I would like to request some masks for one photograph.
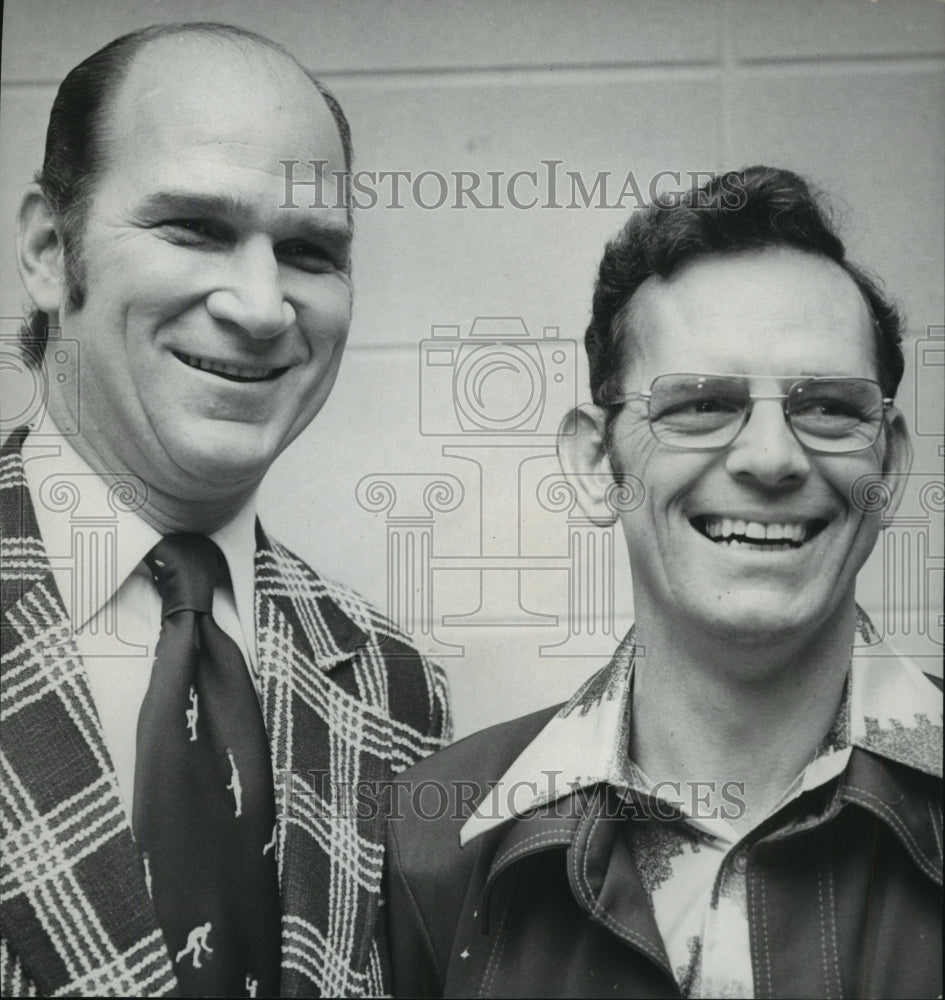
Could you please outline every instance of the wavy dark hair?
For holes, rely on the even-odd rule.
[[[592,398],[596,404],[609,408],[608,430],[621,405],[607,402],[621,393],[632,332],[627,329],[628,304],[640,285],[653,274],[666,279],[698,257],[772,248],[791,248],[829,258],[851,277],[862,295],[873,317],[879,380],[885,397],[894,397],[904,370],[902,343],[903,319],[895,304],[886,298],[877,280],[847,258],[845,248],[836,231],[826,199],[803,178],[787,170],[763,166],[754,166],[720,175],[673,204],[657,203],[633,214],[618,236],[606,245],[593,295],[592,318],[585,334]]]
[[[88,209],[96,183],[108,165],[103,129],[109,109],[137,54],[147,45],[160,39],[186,35],[197,35],[245,46],[263,46],[287,57],[302,70],[322,96],[335,121],[343,147],[346,173],[350,174],[353,155],[350,127],[342,108],[330,89],[281,45],[251,31],[231,25],[214,22],[188,22],[148,26],[116,38],[74,67],[62,81],[50,112],[43,164],[35,179],[59,223],[69,304],[76,309],[83,307],[86,293],[82,254],[82,241]],[[21,330],[20,343],[25,359],[35,367],[42,361],[48,337],[49,318],[45,312],[33,309]]]

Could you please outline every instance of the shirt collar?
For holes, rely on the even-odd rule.
[[[162,536],[136,513],[135,498],[140,497],[147,486],[133,474],[97,474],[47,418],[41,448],[24,457],[25,477],[52,573],[74,630],[81,629],[104,607]],[[255,616],[254,609],[256,492],[229,522],[209,536],[221,548],[229,569],[235,605],[251,658],[255,658]],[[92,564],[96,556],[107,561],[102,565]]]
[[[146,553],[160,540],[160,534],[134,512],[135,502],[145,488],[144,483],[132,475],[98,475],[47,419],[40,449],[24,456],[25,476],[40,532],[55,581],[74,629],[81,629],[93,618],[130,575]]]
[[[256,668],[255,613],[255,557],[256,545],[255,528],[257,495],[255,491],[248,501],[226,525],[210,535],[220,548],[226,559],[230,574],[237,614],[247,644],[251,665]]]
[[[632,678],[635,645],[632,627],[609,664],[586,682],[524,750],[463,826],[460,836],[462,846],[491,829],[578,790],[603,782],[622,790],[634,786],[634,770],[628,757]],[[823,746],[814,759],[815,769],[804,775],[803,788],[815,785],[836,769],[837,755],[829,751],[856,746],[933,776],[942,777],[942,694],[912,661],[897,654],[883,642],[854,647],[847,692],[830,733],[830,747]],[[877,639],[877,633],[861,610],[858,628],[860,639]],[[848,726],[846,740],[837,730]]]

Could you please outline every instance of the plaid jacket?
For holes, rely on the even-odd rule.
[[[273,763],[278,822],[277,845],[282,901],[282,995],[295,996],[377,994],[385,990],[374,932],[380,895],[384,843],[383,812],[373,792],[395,773],[440,747],[449,735],[447,692],[442,672],[410,647],[393,626],[351,592],[325,580],[285,548],[267,538],[257,524],[255,615],[261,697]],[[16,433],[0,451],[0,521],[2,525],[2,688],[0,692],[0,976],[3,995],[175,995],[177,984],[145,882],[83,666],[48,561],[26,485],[20,449],[24,435]]]

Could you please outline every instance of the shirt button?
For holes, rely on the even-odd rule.
[[[734,870],[739,874],[743,874],[747,871],[749,858],[747,850],[740,850],[734,855],[733,862]]]

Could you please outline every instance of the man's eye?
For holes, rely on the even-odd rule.
[[[842,400],[824,398],[826,399],[810,399],[792,409],[793,416],[809,419],[819,419],[823,420],[838,419],[864,419],[863,414],[855,404]]]
[[[737,403],[724,398],[700,397],[701,398],[678,402],[667,409],[667,413],[697,416],[701,415],[726,414],[737,413],[740,408]]]
[[[678,400],[664,409],[651,412],[651,420],[655,422],[683,433],[704,431],[724,426],[738,418],[741,408],[737,402],[724,398],[702,396],[696,399]]]
[[[699,413],[721,413],[719,412],[732,413],[736,412],[740,409],[737,404],[730,400],[722,398],[703,398],[693,403],[692,406],[693,411]]]
[[[794,407],[794,411],[805,416],[822,416],[826,417],[841,416],[852,416],[856,414],[856,407],[845,400],[824,398],[825,399],[808,399],[799,406]]]
[[[276,253],[280,260],[297,269],[311,273],[324,273],[333,271],[343,267],[341,263],[336,261],[331,253],[322,247],[303,241],[292,241],[277,245]]]
[[[220,238],[220,234],[216,226],[208,220],[196,218],[164,219],[157,227],[166,232],[173,238],[185,243],[196,244]]]

